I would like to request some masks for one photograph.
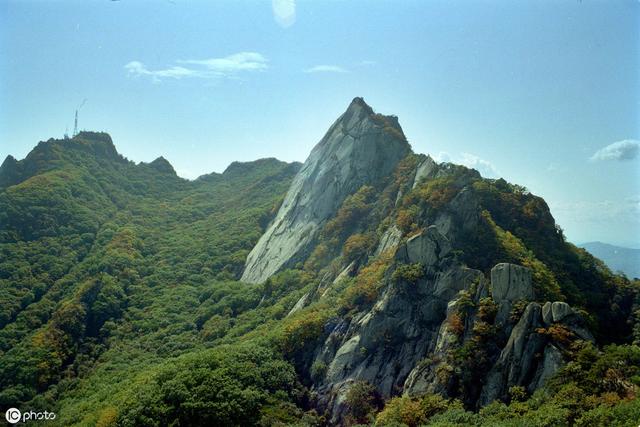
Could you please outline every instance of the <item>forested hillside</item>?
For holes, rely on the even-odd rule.
[[[636,398],[640,384],[640,283],[612,273],[602,262],[567,242],[544,201],[516,184],[482,178],[477,171],[413,153],[396,117],[379,115],[357,97],[303,165],[268,159],[232,164],[221,174],[211,173],[191,182],[178,177],[165,158],[137,165],[119,155],[108,134],[83,132],[71,139],[41,141],[24,160],[6,159],[0,170],[0,406],[56,411],[55,425],[223,425],[484,425],[638,425],[640,406]]]

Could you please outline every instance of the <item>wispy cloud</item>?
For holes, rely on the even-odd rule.
[[[452,157],[448,152],[441,152],[435,156],[435,160],[439,162],[449,162],[463,165],[470,168],[476,169],[483,176],[489,178],[496,178],[500,177],[500,173],[494,165],[489,161],[483,159],[473,154],[464,152],[460,156]]]
[[[186,77],[192,77],[198,73],[194,70],[193,70],[178,66],[174,66],[169,68],[156,70],[150,70],[142,63],[138,61],[131,61],[124,67],[130,75],[143,76],[141,75],[150,76],[156,78],[171,78],[178,79]]]
[[[640,226],[640,195],[636,195],[616,200],[599,200],[563,202],[548,201],[550,207],[555,216],[556,213],[577,222],[594,223],[605,224],[609,221],[613,221]]]
[[[631,139],[615,142],[606,146],[597,151],[591,156],[590,160],[594,161],[617,160],[615,161],[632,160],[637,158],[640,153],[640,141]]]
[[[183,65],[175,65],[167,68],[152,70],[140,61],[132,61],[125,65],[124,67],[128,74],[136,77],[145,76],[150,78],[156,82],[166,79],[201,78],[208,79],[236,77],[240,72],[262,71],[268,69],[268,60],[261,54],[254,52],[241,52],[224,57],[218,58],[200,59],[178,60],[177,63]]]
[[[268,60],[262,55],[255,52],[241,52],[221,58],[215,58],[200,60],[181,60],[177,62],[184,64],[197,65],[204,66],[207,70],[222,74],[227,74],[242,71],[256,71],[265,70],[268,66]]]
[[[377,62],[372,60],[363,60],[358,64],[361,66],[372,66],[377,64]]]
[[[283,28],[287,28],[294,24],[296,20],[296,7],[295,0],[272,0],[272,8],[275,21]]]
[[[335,65],[317,65],[310,68],[304,70],[304,72],[309,73],[346,73],[349,71],[341,66]]]

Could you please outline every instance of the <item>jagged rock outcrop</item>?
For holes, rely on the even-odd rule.
[[[416,170],[415,176],[413,181],[412,188],[414,188],[424,180],[432,176],[437,170],[438,165],[428,154],[425,159],[419,164]]]
[[[409,238],[404,245],[400,247],[396,253],[396,258],[406,263],[418,263],[428,267],[436,265],[438,261],[444,258],[451,250],[451,244],[445,236],[441,234],[436,226],[429,226],[425,231]]]
[[[378,256],[384,252],[396,246],[400,243],[402,236],[402,231],[394,224],[385,231],[380,238],[378,245],[374,254],[374,256]]]
[[[398,164],[411,150],[395,117],[375,114],[362,98],[355,98],[346,111],[331,127],[325,136],[315,147],[294,179],[277,215],[248,256],[241,281],[260,283],[283,267],[296,262],[306,254],[322,225],[336,213],[344,199],[365,184],[374,185],[387,178]]]
[[[486,299],[495,305],[498,315],[503,311],[510,315],[515,301],[529,302],[514,326],[504,327],[512,321],[509,316],[492,320],[498,334],[495,339],[499,343],[501,334],[506,334],[502,347],[498,348],[486,373],[479,373],[485,380],[475,386],[475,394],[466,397],[468,403],[483,406],[496,399],[507,398],[511,386],[521,386],[531,393],[540,387],[566,363],[566,345],[561,339],[593,340],[581,317],[564,302],[547,302],[544,306],[532,301],[534,294],[530,270],[518,265],[503,263],[492,268],[490,286],[483,273],[457,263],[452,255],[450,242],[434,225],[399,245],[394,256],[395,266],[391,268],[380,296],[372,308],[331,324],[327,338],[315,352],[314,361],[327,367],[326,374],[315,385],[320,407],[329,410],[332,422],[338,423],[345,411],[344,399],[351,385],[357,381],[365,381],[374,385],[383,398],[399,394],[420,395],[426,393],[455,394],[458,389],[454,380],[456,368],[451,359],[456,350],[474,336],[479,314],[478,308]],[[390,272],[399,266],[412,263],[422,264],[425,275],[415,283],[408,283]],[[559,342],[553,335],[557,330],[566,331]],[[460,312],[469,311],[460,325]]]
[[[314,362],[327,365],[326,375],[316,386],[321,401],[320,406],[328,408],[334,421],[339,420],[344,410],[342,402],[350,384],[359,379],[375,385],[379,393],[386,398],[402,392],[406,379],[419,362],[435,348],[439,331],[447,312],[448,303],[462,290],[466,290],[483,280],[483,273],[455,263],[450,253],[450,243],[433,225],[398,247],[395,255],[396,265],[415,263],[423,264],[425,275],[413,284],[399,277],[395,277],[390,270],[381,294],[374,306],[350,319],[342,319],[334,325],[324,343],[317,349]]]
[[[505,323],[514,303],[518,301],[530,301],[534,299],[534,293],[531,278],[531,272],[528,268],[508,263],[499,263],[491,271],[492,297],[499,306],[498,312],[496,318],[496,323],[501,324]]]
[[[568,340],[572,337],[589,341],[594,341],[593,336],[583,326],[583,319],[564,302],[547,302],[542,306],[536,302],[531,302],[527,306],[518,323],[513,327],[506,345],[502,350],[498,359],[488,375],[478,403],[481,407],[496,399],[505,398],[511,386],[520,386],[531,392],[544,385],[547,380],[561,367],[566,363],[565,357],[561,348],[564,340]],[[553,333],[561,335],[554,340]]]

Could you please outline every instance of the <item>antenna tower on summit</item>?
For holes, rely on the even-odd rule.
[[[75,137],[78,133],[78,111],[83,107],[87,100],[86,97],[75,111],[74,129],[73,134],[72,136]]]

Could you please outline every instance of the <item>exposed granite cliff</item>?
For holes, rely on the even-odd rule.
[[[560,329],[569,340],[593,340],[581,317],[564,302],[548,302],[542,306],[536,302],[526,302],[534,296],[530,272],[521,266],[499,263],[492,271],[492,281],[488,282],[482,272],[459,265],[451,256],[449,241],[432,226],[425,232],[400,245],[396,253],[396,267],[408,263],[421,263],[425,275],[414,284],[388,274],[383,293],[371,309],[334,322],[327,338],[315,353],[314,363],[327,366],[326,375],[315,383],[320,407],[329,411],[332,422],[338,424],[344,416],[346,392],[357,381],[365,381],[373,385],[384,399],[401,394],[417,395],[435,393],[456,397],[461,387],[467,387],[464,398],[470,406],[483,406],[494,400],[507,398],[511,387],[519,386],[531,393],[539,388],[566,362],[565,351],[568,344],[555,341],[552,335],[553,328]],[[478,340],[479,330],[484,327],[495,330],[494,344],[500,345],[494,351],[478,357],[487,357],[486,370],[477,372],[477,383],[461,384],[459,370],[466,368],[456,364],[455,355],[463,347]],[[498,314],[509,310],[504,318],[483,318],[482,305],[494,306]],[[519,318],[511,311],[516,301],[526,303],[526,308]],[[517,277],[513,280],[504,280],[504,273],[510,270]]]
[[[323,138],[315,147],[296,176],[277,215],[248,256],[241,281],[260,283],[283,267],[293,264],[304,257],[322,225],[335,214],[344,199],[365,184],[374,185],[391,174],[398,162],[412,151],[395,116],[376,115],[362,98],[355,98],[346,111],[331,127]]]

